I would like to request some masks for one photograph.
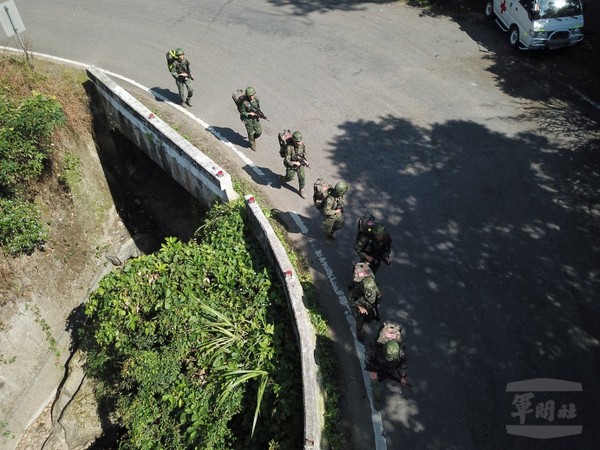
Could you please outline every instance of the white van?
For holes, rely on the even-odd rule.
[[[511,47],[523,49],[555,49],[574,45],[583,39],[583,26],[584,22],[582,4],[579,0],[491,0],[485,2],[484,15],[489,19],[496,19],[496,23],[505,31],[509,32],[509,43]]]

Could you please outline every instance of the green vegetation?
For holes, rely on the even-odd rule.
[[[294,449],[302,447],[303,416],[299,356],[282,289],[268,269],[266,261],[246,222],[243,201],[213,207],[193,242],[183,243],[169,237],[158,253],[135,259],[104,278],[86,306],[87,323],[82,336],[83,347],[88,353],[88,372],[100,382],[100,395],[103,405],[112,405],[126,431],[119,448],[171,449],[192,448]]]
[[[104,279],[90,300],[83,346],[88,352],[88,371],[97,378],[101,407],[115,412],[126,432],[120,443],[120,448],[195,448],[293,449],[302,447],[303,409],[299,360],[296,341],[285,299],[278,280],[274,280],[261,251],[251,237],[240,203],[229,207],[220,206],[211,211],[195,242],[184,244],[170,238],[157,254],[132,260]],[[34,68],[19,58],[0,56],[0,96],[4,108],[0,118],[2,126],[10,116],[14,121],[21,104],[27,104],[22,117],[32,118],[30,128],[47,131],[35,144],[35,157],[26,160],[26,170],[16,170],[2,157],[0,197],[0,230],[2,251],[13,255],[30,252],[48,237],[48,228],[40,223],[40,211],[33,200],[46,186],[52,175],[56,176],[62,191],[75,193],[82,177],[80,156],[62,148],[61,142],[89,132],[91,120],[86,97],[78,87],[86,80],[85,75],[37,60]],[[332,450],[344,448],[341,442],[335,359],[332,354],[329,328],[319,314],[312,281],[300,275],[317,333],[318,351],[326,397],[326,442]],[[36,320],[44,330],[52,349],[57,354],[55,343],[37,309]],[[236,179],[235,185],[237,192],[251,192],[255,189]],[[292,249],[287,249],[295,266],[304,265]],[[12,364],[15,359],[0,354],[0,364]],[[49,114],[50,120],[36,120],[35,112]],[[285,243],[285,237],[279,229],[280,239]]]
[[[0,198],[0,245],[7,254],[15,255],[22,253],[30,253],[38,246],[44,243],[47,238],[47,230],[39,220],[39,212],[35,204],[18,199],[6,199]]]
[[[2,76],[0,83],[0,244],[5,252],[12,255],[23,253],[30,253],[47,238],[47,230],[40,222],[38,209],[29,197],[28,186],[42,175],[49,157],[53,150],[51,139],[54,128],[65,123],[65,115],[62,107],[55,98],[32,90],[30,95],[17,100],[9,96],[13,91],[11,83],[15,78]],[[27,66],[14,61],[11,67],[30,80],[36,79]],[[12,60],[3,60],[0,72],[5,76],[9,71],[6,66]]]

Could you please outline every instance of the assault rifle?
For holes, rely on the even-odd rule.
[[[301,166],[306,166],[304,167],[310,168],[310,166],[308,162],[305,157],[297,156],[296,159],[297,162],[300,162]]]
[[[364,300],[362,296],[360,299],[356,301],[356,305],[365,308],[367,311],[367,318],[372,315],[372,319],[366,319],[369,320],[375,320],[379,322],[381,320],[380,317],[378,309],[378,301],[373,304],[372,304],[365,300]]]
[[[377,375],[379,380],[383,381],[385,379],[389,379],[397,382],[402,385],[409,386],[407,387],[412,387],[412,384],[407,381],[403,383],[402,382],[402,378],[391,374],[383,373],[379,373],[378,371]],[[406,376],[405,379],[406,380]]]
[[[365,369],[370,372],[377,372],[377,379],[382,382],[386,379],[389,379],[397,382],[402,385],[406,385],[407,386],[412,387],[412,384],[407,381],[406,376],[405,379],[406,380],[403,384],[402,378],[393,374],[386,373],[378,370],[378,368],[374,365],[369,362],[366,363]]]
[[[255,108],[249,101],[248,103],[250,104],[250,108],[252,112],[256,113],[257,116],[262,119],[269,121],[269,120],[266,116],[259,108]]]

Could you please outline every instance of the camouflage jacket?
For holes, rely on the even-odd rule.
[[[329,194],[323,202],[321,209],[321,213],[323,216],[328,218],[336,216],[336,210],[343,208],[345,204],[344,200],[344,196],[335,197],[331,191],[334,189],[330,188],[329,190]]]
[[[365,255],[369,255],[377,259],[390,258],[391,250],[392,239],[387,232],[384,239],[380,241],[375,240],[372,235],[359,232],[356,238],[355,245],[355,250],[362,259],[365,259]]]
[[[306,153],[305,146],[306,145],[302,144],[297,147],[291,144],[286,147],[285,155],[283,160],[285,168],[297,168],[291,162],[301,162],[302,160],[306,161]]]
[[[403,351],[396,361],[388,361],[385,357],[384,346],[377,344],[372,344],[372,345],[367,354],[366,359],[366,369],[372,372],[376,372],[380,378],[391,377],[406,377],[407,373],[407,360]]]
[[[369,305],[375,305],[379,300],[381,296],[381,292],[376,283],[375,287],[370,289],[364,286],[364,279],[359,282],[354,284],[351,289],[350,296],[351,301],[360,305],[364,306],[365,303]]]
[[[248,113],[255,112],[260,109],[260,102],[258,98],[254,97],[252,101],[249,101],[247,97],[241,102],[240,115],[240,119],[244,122],[250,120],[259,120],[258,115],[254,116],[249,116]]]
[[[182,73],[186,73],[191,76],[190,64],[187,59],[183,59],[183,61],[175,60],[172,65],[171,73],[174,78],[179,81],[185,81],[188,77],[180,77],[179,74]]]

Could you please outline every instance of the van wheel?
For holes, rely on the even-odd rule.
[[[519,48],[519,35],[520,35],[518,27],[516,25],[512,25],[510,28],[508,36],[509,36],[509,44],[511,47],[516,49]]]
[[[484,6],[484,16],[486,19],[491,20],[495,18],[495,14],[493,8],[493,2],[491,1],[485,1]]]

